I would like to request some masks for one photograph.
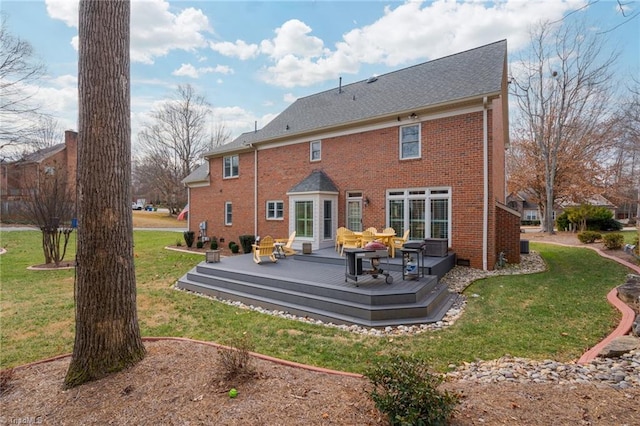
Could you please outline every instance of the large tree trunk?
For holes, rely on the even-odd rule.
[[[135,274],[133,259],[133,232],[130,198],[131,175],[129,34],[130,6],[129,0],[81,0],[79,20],[79,114],[78,165],[78,220],[77,276],[75,286],[76,314],[76,333],[72,359],[65,380],[65,387],[72,387],[126,368],[140,361],[146,355],[137,320]]]

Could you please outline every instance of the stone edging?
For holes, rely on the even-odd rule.
[[[622,318],[617,328],[603,340],[584,353],[578,361],[582,365],[594,360],[606,345],[616,338],[628,334],[632,327],[635,316],[635,312],[625,303],[618,298],[616,287],[607,294],[607,300],[622,313]],[[553,244],[566,247],[577,248],[585,248],[593,250],[602,257],[615,261],[631,269],[640,275],[640,266],[635,265],[625,260],[608,254],[596,247],[584,246],[579,246],[554,242],[542,241],[535,241],[546,244]]]

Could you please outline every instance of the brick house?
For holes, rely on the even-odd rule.
[[[263,128],[243,134],[230,143],[219,147],[205,155],[206,164],[183,180],[189,191],[189,228],[198,234],[199,224],[206,223],[206,236],[237,242],[240,235],[248,234],[281,238],[297,231],[294,247],[299,249],[303,242],[311,243],[314,250],[333,246],[337,227],[345,226],[353,230],[393,227],[399,235],[409,228],[411,241],[426,238],[446,238],[460,261],[482,269],[493,269],[499,252],[504,252],[511,263],[519,263],[519,214],[506,206],[505,151],[508,145],[507,76],[507,42],[503,40],[491,44],[354,83],[298,99]]]
[[[22,203],[27,199],[31,190],[37,187],[43,176],[51,175],[55,173],[65,173],[69,193],[75,194],[76,183],[75,179],[77,167],[77,132],[68,129],[65,133],[64,143],[59,144],[31,153],[16,161],[1,163],[1,212],[3,220],[18,219]]]

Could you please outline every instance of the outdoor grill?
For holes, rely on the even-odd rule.
[[[393,278],[389,273],[384,271],[380,266],[381,262],[380,259],[385,258],[387,259],[387,268],[388,266],[388,249],[368,249],[345,249],[344,252],[346,256],[346,262],[345,283],[349,279],[355,281],[357,286],[358,278],[366,275],[370,275],[374,278],[378,278],[379,275],[384,275],[386,284],[390,284],[393,282]],[[368,259],[370,263],[371,268],[367,270],[363,270],[362,259]]]

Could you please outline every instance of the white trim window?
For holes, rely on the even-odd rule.
[[[238,177],[239,173],[239,155],[231,155],[223,157],[223,178],[231,178]]]
[[[266,201],[266,220],[283,220],[284,216],[284,201]]]
[[[395,229],[397,235],[401,235],[406,229],[410,229],[409,240],[421,240],[425,238],[447,238],[451,245],[451,188],[411,188],[407,189],[389,190],[387,194],[387,224]]]
[[[414,124],[416,125],[401,126],[399,129],[399,143],[400,159],[412,159],[421,158],[421,137],[420,124]]]
[[[225,202],[225,225],[232,225],[232,215],[233,217],[232,210],[232,202]]]
[[[321,159],[321,140],[315,140],[310,142],[310,161],[320,161]]]

